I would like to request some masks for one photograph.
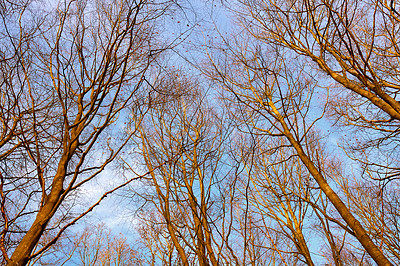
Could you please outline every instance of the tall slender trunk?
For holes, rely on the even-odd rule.
[[[339,197],[328,184],[323,176],[316,167],[310,158],[306,154],[301,146],[294,137],[291,133],[282,116],[278,115],[276,109],[275,109],[278,119],[283,128],[284,134],[296,151],[301,160],[306,167],[319,185],[322,191],[323,191],[350,228],[355,232],[355,236],[368,253],[374,260],[378,265],[392,265],[382,252],[373,242],[359,221],[356,219],[348,208]]]

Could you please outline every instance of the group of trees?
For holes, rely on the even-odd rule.
[[[400,171],[397,140],[400,122],[400,45],[398,39],[400,28],[400,8],[395,1],[379,0],[257,0],[222,3],[221,9],[235,18],[228,32],[214,31],[220,41],[205,42],[185,66],[172,68],[165,59],[170,51],[178,51],[184,40],[168,37],[168,17],[174,12],[185,12],[184,2],[168,1],[97,0],[93,1],[72,0],[50,3],[53,7],[43,7],[39,1],[22,0],[14,2],[1,1],[0,54],[0,121],[0,248],[4,265],[80,264],[85,265],[317,265],[391,265],[400,263],[400,200],[398,193]],[[104,225],[86,229],[79,237],[74,226],[117,189],[129,203],[136,235],[132,240],[113,235]],[[95,203],[85,202],[81,191],[89,187],[105,169],[112,169],[119,183],[108,190]]]

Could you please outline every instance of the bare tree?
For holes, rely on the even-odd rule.
[[[267,147],[273,147],[280,146],[279,143],[271,143],[260,137],[254,136],[249,146],[245,145],[240,149],[250,156],[240,155],[247,173],[240,190],[244,201],[248,201],[248,210],[244,210],[246,205],[239,206],[244,214],[249,216],[249,221],[242,226],[248,226],[247,232],[254,239],[256,234],[262,236],[264,240],[259,240],[257,244],[248,244],[250,249],[258,248],[263,256],[258,259],[249,259],[253,261],[266,262],[277,257],[281,259],[281,264],[294,265],[299,261],[309,265],[314,265],[310,251],[307,236],[313,231],[308,228],[308,219],[311,215],[312,208],[309,202],[313,201],[316,205],[316,201],[312,199],[315,189],[315,184],[300,162],[298,158],[291,158],[290,153],[281,148],[274,153],[269,152]],[[249,255],[245,257],[257,257],[254,255]]]
[[[164,161],[170,161],[151,173],[146,189],[140,189],[136,192],[138,197],[142,198],[145,205],[139,213],[139,218],[149,225],[140,229],[148,247],[154,250],[153,256],[162,258],[163,264],[170,265],[178,263],[185,265],[218,265],[222,258],[221,250],[224,244],[224,240],[217,232],[217,225],[221,219],[220,207],[220,187],[224,182],[224,172],[221,164],[224,140],[230,132],[224,132],[221,118],[217,116],[207,97],[197,82],[192,81],[180,72],[172,72],[169,78],[164,79],[157,87],[160,93],[155,97],[153,107],[149,112],[149,116],[141,124],[138,131],[141,142],[140,152],[146,168],[150,170]],[[153,241],[164,246],[163,250],[156,250]],[[164,91],[172,91],[173,99],[166,96]],[[157,98],[162,98],[161,104],[157,104]],[[150,216],[147,212],[154,213]]]
[[[66,202],[82,186],[100,174],[119,154],[134,133],[126,134],[121,125],[131,109],[139,116],[146,103],[145,82],[149,67],[163,48],[157,40],[157,28],[156,19],[164,13],[169,4],[150,1],[71,1],[60,1],[54,8],[45,8],[35,1],[2,1],[0,36],[1,97],[0,117],[2,124],[0,146],[0,176],[1,218],[0,247],[3,259],[8,265],[24,265],[30,260],[47,250],[67,227],[92,210],[94,206],[81,214],[73,212]],[[46,230],[55,232],[54,237],[37,246]]]
[[[231,100],[237,111],[236,117],[242,125],[243,130],[254,131],[258,134],[274,137],[284,137],[286,142],[275,148],[292,147],[295,156],[298,156],[313,178],[343,219],[354,235],[372,258],[378,263],[385,265],[390,263],[353,212],[333,189],[323,166],[316,144],[319,138],[315,127],[325,114],[326,106],[322,105],[322,111],[318,114],[310,112],[317,110],[313,105],[315,82],[312,75],[307,72],[307,65],[300,66],[301,60],[297,57],[290,57],[291,53],[283,55],[284,50],[269,46],[263,46],[263,38],[253,40],[254,42],[243,40],[234,44],[228,43],[225,50],[226,58],[222,65],[211,57],[214,69],[214,73],[208,73],[213,79],[218,81],[232,96]]]
[[[44,253],[44,256],[37,257],[30,262],[29,265],[68,265],[72,264],[81,265],[113,265],[117,266],[130,265],[139,265],[141,262],[137,252],[130,246],[125,237],[121,234],[116,235],[112,233],[111,229],[107,228],[103,223],[98,225],[88,225],[80,232],[74,232],[74,235],[65,237],[52,246],[52,252],[48,254]]]
[[[217,53],[225,52],[230,57],[236,59],[218,62],[214,53],[213,57],[216,73],[212,74],[213,78],[219,75],[221,84],[235,95],[236,101],[247,107],[257,118],[241,118],[244,123],[264,134],[285,136],[313,177],[346,222],[369,255],[379,264],[390,265],[388,257],[395,259],[396,255],[392,250],[382,250],[383,238],[377,236],[376,232],[390,231],[380,221],[384,220],[382,213],[373,215],[375,229],[360,211],[391,201],[388,191],[399,188],[397,180],[399,163],[397,135],[399,124],[399,107],[398,96],[399,82],[397,33],[399,29],[399,15],[395,1],[354,1],[350,0],[336,1],[299,1],[261,0],[259,1],[240,1],[232,9],[241,27],[240,37],[249,35],[248,39],[239,43],[227,42]],[[366,184],[377,191],[378,198],[370,198],[371,203],[370,207],[362,206],[361,197],[348,202],[352,197],[345,186],[340,185],[341,190],[335,191],[330,189],[325,173],[318,167],[319,163],[307,146],[306,136],[318,127],[313,114],[304,114],[308,104],[299,98],[311,94],[301,89],[308,75],[312,83],[324,88],[318,93],[329,95],[325,113],[321,117],[328,118],[338,125],[344,126],[349,138],[342,146],[349,157],[358,163],[361,169],[354,182]],[[318,101],[318,94],[308,98],[311,103]],[[268,127],[274,123],[283,126],[275,132],[278,127]],[[272,58],[281,58],[277,65]],[[243,67],[232,67],[235,63]],[[305,75],[297,75],[301,70]],[[366,183],[361,179],[371,179]],[[300,61],[303,67],[295,64]],[[350,174],[342,177],[349,178]]]

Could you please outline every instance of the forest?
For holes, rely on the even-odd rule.
[[[400,265],[400,155],[396,155],[400,138],[400,54],[400,2],[395,0],[79,0],[0,0],[0,228],[0,264],[12,266],[33,265],[201,265]]]

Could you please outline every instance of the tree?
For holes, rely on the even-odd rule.
[[[398,43],[396,39],[399,18],[393,1],[334,1],[240,1],[239,7],[234,10],[242,27],[241,37],[248,33],[248,39],[235,42],[226,40],[221,50],[225,53],[225,61],[218,61],[211,55],[215,73],[207,73],[233,95],[232,100],[241,112],[238,119],[257,133],[274,137],[285,137],[288,142],[282,146],[290,146],[308,170],[356,238],[371,257],[380,265],[391,265],[388,257],[395,258],[395,254],[390,249],[382,250],[380,242],[373,230],[388,231],[385,227],[374,221],[375,229],[370,230],[371,224],[366,222],[358,210],[365,208],[358,198],[357,205],[345,204],[350,193],[345,187],[340,191],[335,191],[336,185],[328,177],[318,157],[318,151],[312,143],[318,141],[308,138],[313,135],[318,136],[319,121],[329,118],[350,130],[355,129],[358,137],[350,140],[348,145],[344,147],[348,155],[359,162],[362,170],[356,182],[365,177],[372,178],[374,186],[381,190],[380,195],[386,195],[383,190],[397,187],[396,179],[398,162],[396,134],[398,127],[399,112],[398,91]],[[313,106],[323,94],[328,95],[327,102],[319,116],[315,114],[317,107]],[[330,77],[330,82],[318,82],[317,77]],[[314,89],[319,87],[323,89],[314,94]]]
[[[221,219],[216,213],[220,205],[217,199],[222,196],[219,188],[224,182],[224,172],[221,167],[224,139],[226,135],[223,131],[223,125],[220,118],[210,104],[206,94],[202,90],[198,83],[191,80],[179,71],[171,71],[156,87],[157,94],[152,98],[152,107],[147,118],[133,127],[138,129],[138,135],[140,151],[138,155],[142,156],[144,165],[151,173],[146,183],[146,189],[137,189],[133,192],[143,201],[143,206],[139,212],[140,226],[140,232],[147,248],[151,250],[154,265],[156,256],[165,264],[200,265],[218,265],[222,258],[221,250],[225,241],[216,234],[217,225]],[[153,171],[160,163],[168,160],[167,163]],[[161,250],[155,246],[164,246]],[[167,90],[170,96],[166,95]]]
[[[259,239],[257,244],[249,245],[249,249],[254,249],[255,245],[259,249],[258,253],[266,254],[254,261],[264,262],[271,261],[281,258],[280,264],[295,265],[299,261],[309,265],[314,265],[309,246],[307,235],[311,234],[312,230],[307,228],[310,222],[308,217],[315,217],[311,215],[312,207],[308,202],[319,202],[312,197],[319,194],[315,192],[315,184],[300,162],[298,158],[290,158],[290,153],[283,148],[274,153],[268,152],[268,147],[276,147],[277,143],[270,143],[261,137],[256,137],[240,149],[244,151],[249,151],[247,156],[243,154],[239,155],[242,159],[246,172],[246,177],[242,182],[241,195],[244,201],[248,201],[249,210],[242,210],[250,218],[248,227],[249,234],[253,238],[259,234],[265,240]],[[249,257],[256,257],[255,255]]]
[[[141,259],[137,257],[138,253],[128,243],[126,238],[121,234],[116,235],[112,233],[112,231],[103,224],[96,225],[87,225],[82,232],[74,232],[75,236],[70,236],[64,237],[51,247],[51,253],[44,253],[42,257],[36,257],[35,259],[31,260],[29,265],[68,265],[72,264],[79,265],[113,265],[117,266],[130,265],[140,265]]]
[[[146,95],[146,74],[159,53],[164,49],[157,40],[157,26],[156,19],[164,13],[169,4],[149,1],[71,1],[59,2],[56,7],[46,9],[33,1],[1,2],[2,8],[0,14],[2,21],[0,36],[1,98],[0,117],[2,124],[0,146],[0,177],[1,217],[0,247],[4,261],[9,265],[23,265],[44,252],[55,243],[63,231],[95,207],[79,213],[67,204],[80,188],[100,174],[120,153],[133,134],[125,134],[122,126],[130,108],[138,115],[145,113]],[[53,232],[54,238],[42,243],[44,232]]]
[[[212,77],[220,82],[225,89],[232,93],[232,101],[236,103],[241,112],[238,113],[237,118],[246,127],[254,128],[256,133],[273,137],[285,137],[287,141],[274,149],[280,149],[287,146],[292,147],[293,151],[301,160],[321,189],[346,223],[358,240],[376,262],[385,264],[390,263],[378,247],[371,239],[367,232],[350,209],[333,189],[329,183],[324,169],[321,164],[319,153],[315,146],[319,139],[313,136],[318,136],[315,132],[316,124],[324,115],[324,108],[320,115],[310,115],[310,110],[315,110],[311,105],[315,85],[312,78],[307,73],[305,67],[291,65],[289,69],[287,58],[282,57],[280,50],[274,59],[266,59],[270,54],[264,56],[261,47],[255,44],[254,48],[244,44],[239,50],[232,51],[230,55],[233,62],[228,65],[234,66],[227,72],[226,67],[222,68],[214,61],[215,72]]]

